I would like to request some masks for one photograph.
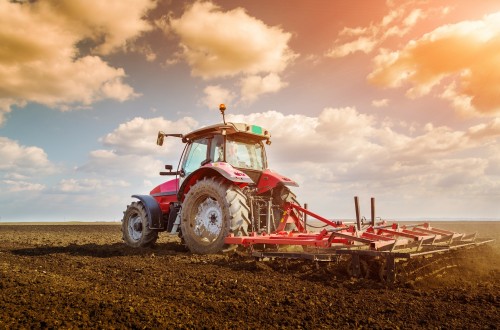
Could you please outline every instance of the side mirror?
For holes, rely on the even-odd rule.
[[[176,171],[174,172],[171,170],[173,169],[172,165],[165,165],[165,170],[166,168],[167,172],[161,172],[158,174],[163,175],[177,175],[181,173]]]
[[[161,131],[158,132],[157,140],[156,144],[159,146],[162,146],[164,141],[165,133]]]

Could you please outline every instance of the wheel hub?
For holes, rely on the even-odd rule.
[[[133,225],[134,230],[137,231],[141,232],[142,230],[142,223],[140,222],[135,222]]]
[[[142,220],[140,216],[139,215],[135,215],[130,218],[128,225],[128,229],[129,235],[133,240],[138,241],[141,239],[142,235],[142,228],[143,230],[142,224]]]
[[[216,200],[210,198],[206,198],[198,207],[198,211],[195,217],[194,229],[194,233],[202,240],[209,242],[211,242],[217,238],[221,232],[223,219],[222,212],[221,208],[219,204]]]

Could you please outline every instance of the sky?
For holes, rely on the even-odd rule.
[[[377,216],[388,219],[500,219],[500,2],[496,0],[467,1],[463,0],[403,1],[389,0],[285,0],[263,1],[223,0],[197,1],[141,0],[58,0],[16,1],[0,0],[0,221],[119,221],[133,194],[145,194],[169,178],[157,175],[166,163],[176,167],[184,145],[179,139],[169,138],[162,148],[155,144],[157,132],[186,133],[194,129],[220,122],[219,103],[226,103],[228,120],[261,125],[272,133],[272,145],[267,148],[269,167],[299,182],[294,190],[299,200],[324,217],[349,220],[355,217],[353,197],[359,195],[362,215],[370,217],[370,197],[375,197]]]

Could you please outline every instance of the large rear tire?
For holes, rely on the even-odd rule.
[[[211,254],[220,252],[229,247],[224,243],[224,239],[231,233],[237,236],[248,234],[249,218],[249,210],[246,197],[239,187],[221,180],[216,180],[213,178],[204,178],[191,187],[185,197],[181,211],[181,225],[182,237],[191,252],[201,254]]]
[[[154,244],[158,238],[158,232],[150,229],[149,226],[147,212],[142,202],[133,202],[127,207],[122,220],[122,231],[123,239],[128,246],[135,247],[145,247],[154,245]]]

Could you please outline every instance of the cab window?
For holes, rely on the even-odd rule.
[[[220,162],[224,161],[224,139],[222,135],[214,135],[211,142],[211,150],[210,154],[211,156],[211,160],[214,162]]]
[[[236,167],[248,169],[259,170],[259,171],[263,170],[265,165],[264,156],[263,146],[261,142],[253,142],[249,141],[237,140],[228,139],[226,143],[227,150],[226,151],[226,161],[232,165]]]
[[[200,139],[194,141],[190,144],[188,152],[183,167],[185,174],[188,175],[200,167],[202,162],[207,159],[208,139]]]

